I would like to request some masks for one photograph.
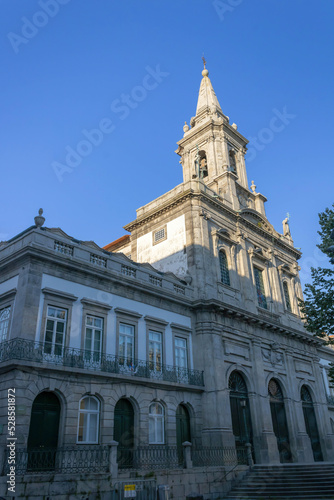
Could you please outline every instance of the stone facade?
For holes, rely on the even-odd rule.
[[[42,214],[36,218],[36,224],[0,246],[0,330],[1,408],[7,408],[8,388],[15,388],[17,450],[20,470],[30,471],[32,478],[18,480],[25,498],[36,498],[26,492],[33,480],[32,450],[43,447],[35,427],[47,420],[53,421],[54,449],[71,449],[72,457],[86,446],[101,450],[120,436],[122,446],[133,451],[176,453],[179,468],[173,472],[157,472],[160,481],[181,483],[173,494],[175,500],[194,490],[208,498],[217,498],[227,487],[215,484],[221,470],[200,472],[198,461],[186,460],[187,469],[180,469],[180,451],[183,441],[191,441],[194,455],[211,449],[244,451],[249,448],[256,463],[305,462],[334,460],[334,398],[330,392],[326,372],[334,353],[304,330],[298,302],[302,295],[298,271],[299,251],[294,247],[287,221],[283,223],[283,234],[276,231],[266,218],[264,195],[257,193],[255,183],[248,187],[245,160],[247,141],[223,113],[208,77],[208,71],[204,68],[195,117],[184,128],[184,136],[178,144],[184,179],[182,184],[138,210],[136,220],[124,227],[131,233],[102,249],[93,243],[76,240],[58,229],[44,227]],[[104,492],[106,482],[128,476],[117,463],[121,457],[105,455],[105,473],[95,477]],[[57,475],[54,488],[64,481],[64,498],[72,498],[83,486],[69,487],[71,475]],[[4,449],[7,442],[8,422],[5,410],[1,416],[2,432],[0,439]],[[6,474],[8,457],[1,455],[1,471]],[[129,424],[127,446],[124,437],[124,421]],[[50,499],[61,494],[44,489]],[[2,480],[0,494],[5,495],[6,483]],[[208,473],[217,475],[210,485]]]

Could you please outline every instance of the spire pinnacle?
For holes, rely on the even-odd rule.
[[[203,77],[208,76],[209,73],[207,69],[206,68],[206,60],[204,56],[204,54],[202,58],[202,59],[204,67],[203,72],[202,70],[202,75]]]
[[[208,79],[209,72],[206,68],[206,64],[207,64],[206,60],[203,55],[202,59],[204,67],[202,74],[203,78],[201,83],[197,105],[196,116],[204,109],[210,109],[212,113],[217,111],[222,113],[221,108],[215,93],[213,89],[212,84],[209,78]]]

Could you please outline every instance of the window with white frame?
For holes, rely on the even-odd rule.
[[[254,273],[256,289],[258,302],[259,307],[266,309],[267,309],[267,302],[265,294],[264,282],[263,277],[263,271],[256,267],[254,267]]]
[[[119,323],[119,363],[122,365],[132,366],[134,362],[134,344],[135,326],[123,323]]]
[[[100,362],[101,358],[102,345],[103,335],[103,319],[98,317],[87,314],[85,322],[85,339],[84,343],[85,357],[85,361]]]
[[[150,370],[159,371],[159,373],[162,369],[162,334],[163,333],[151,330],[149,332],[149,366]]]
[[[44,353],[57,356],[62,356],[64,347],[66,331],[67,315],[67,310],[58,307],[48,306],[47,311],[45,331],[44,344]]]
[[[94,444],[98,443],[99,428],[99,424],[100,404],[97,398],[90,396],[85,396],[80,400],[79,405],[78,425],[77,442],[79,443]]]
[[[183,338],[179,337],[174,337],[175,359],[175,366],[179,368],[187,368],[187,340]]]
[[[11,310],[11,306],[8,306],[0,310],[0,342],[7,340],[8,336],[9,325]]]
[[[149,444],[164,444],[164,408],[159,402],[155,402],[150,405],[149,410]]]
[[[230,279],[228,265],[226,254],[224,250],[220,250],[219,253],[219,259],[220,269],[221,281],[222,283],[230,286]]]
[[[285,301],[286,309],[291,312],[292,312],[292,310],[290,298],[288,284],[286,280],[284,280],[283,283],[283,290]]]

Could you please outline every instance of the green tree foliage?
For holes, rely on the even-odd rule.
[[[321,338],[328,344],[334,344],[334,241],[334,203],[331,209],[326,208],[325,211],[319,214],[319,222],[321,230],[317,232],[321,238],[321,243],[317,246],[323,253],[327,255],[329,260],[328,267],[323,267],[311,268],[311,273],[312,283],[305,286],[304,295],[304,301],[301,305],[301,310],[305,316],[306,322],[305,326],[308,331]],[[334,384],[334,365],[331,365],[329,373],[332,384]]]

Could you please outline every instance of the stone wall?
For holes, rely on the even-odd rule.
[[[225,477],[229,469],[224,467],[210,467],[178,470],[160,471],[141,476],[133,472],[121,472],[116,480],[112,479],[110,475],[105,474],[65,475],[29,475],[22,477],[18,477],[16,482],[15,499],[32,500],[112,500],[111,491],[117,487],[117,483],[128,479],[130,484],[142,479],[154,479],[157,486],[164,484],[170,486],[169,495],[170,500],[184,500],[187,495],[194,493],[204,496],[204,500],[212,500],[221,499],[231,488],[236,479],[240,479],[248,470],[248,466],[238,466],[238,468],[232,471]],[[7,498],[13,498],[14,494],[9,497],[7,493],[7,478],[3,476],[0,479],[0,496]]]

